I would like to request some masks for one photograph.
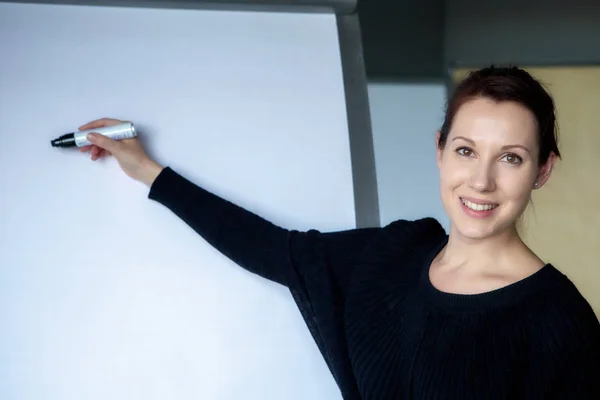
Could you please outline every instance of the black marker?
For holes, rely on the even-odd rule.
[[[133,123],[127,121],[126,123],[99,128],[80,131],[65,134],[51,141],[51,145],[54,147],[81,147],[93,144],[87,140],[87,134],[93,132],[106,136],[114,140],[119,140],[136,137],[137,133]]]

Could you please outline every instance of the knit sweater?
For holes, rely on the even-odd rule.
[[[570,280],[550,264],[526,278],[497,290],[471,295],[446,293],[431,285],[428,272],[431,261],[447,242],[449,236],[435,219],[399,220],[381,228],[362,228],[336,232],[300,231],[282,228],[194,184],[167,166],[152,184],[147,197],[167,207],[220,252],[248,271],[288,287],[344,398],[350,400],[421,399],[472,400],[493,399],[600,399],[600,324],[592,309]]]

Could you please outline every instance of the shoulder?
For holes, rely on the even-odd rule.
[[[411,220],[399,219],[383,227],[379,236],[379,244],[383,246],[399,247],[408,250],[420,250],[431,246],[437,244],[446,239],[446,233],[439,221],[431,217],[420,218],[422,219]]]
[[[420,231],[425,232],[441,232],[445,233],[444,229],[438,220],[432,217],[423,217],[423,218],[411,220],[407,219],[398,219],[389,223],[383,227],[383,230],[391,233],[393,232],[397,234],[401,232],[412,232],[412,233]]]
[[[387,269],[392,266],[394,270],[400,266],[419,265],[435,248],[439,248],[447,239],[447,235],[440,223],[435,218],[428,217],[414,220],[398,219],[381,228],[365,250],[362,261],[370,269],[376,266]]]
[[[538,337],[544,337],[551,341],[554,346],[564,352],[584,351],[593,347],[599,352],[600,338],[600,322],[592,307],[576,286],[568,277],[550,264],[544,268],[548,268],[548,277],[544,295],[540,296],[537,301],[532,298],[530,314],[533,324]]]
[[[597,375],[600,370],[600,323],[592,307],[572,282],[564,275],[552,267],[555,274],[554,290],[546,297],[551,300],[544,301],[545,306],[541,311],[531,310],[528,325],[533,326],[535,336],[530,339],[537,349],[538,359],[554,372],[552,390],[561,398],[590,398],[592,392],[598,394]]]
[[[428,257],[445,243],[447,236],[441,224],[435,218],[428,217],[414,220],[403,219],[394,221],[381,228],[362,253],[353,275],[349,291],[349,307],[355,307],[361,309],[367,304],[375,307],[371,312],[375,314],[381,305],[391,301],[395,303],[398,299],[405,298],[416,289],[420,273]]]
[[[547,317],[563,318],[566,322],[574,322],[579,320],[579,318],[584,318],[589,321],[593,321],[597,325],[599,321],[590,304],[571,279],[552,264],[547,264],[548,272],[548,278],[547,293],[549,298],[551,299],[548,311],[552,311]],[[577,319],[568,318],[571,316]]]

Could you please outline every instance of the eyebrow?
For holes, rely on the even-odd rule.
[[[530,154],[530,150],[524,146],[519,144],[515,144],[513,145],[506,145],[501,148],[502,150],[506,150],[514,148],[520,148],[524,150]],[[475,148],[477,146],[476,145],[474,141],[465,137],[461,136],[457,136],[451,140],[453,141],[459,139],[461,139],[472,144]]]

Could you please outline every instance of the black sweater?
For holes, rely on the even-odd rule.
[[[148,197],[166,206],[220,252],[247,270],[288,287],[304,318],[345,399],[383,400],[388,399],[475,399],[600,399],[600,324],[590,306],[567,277],[549,264],[529,277],[500,289],[473,295],[450,294],[437,290],[428,280],[428,269],[431,261],[447,241],[447,234],[436,220],[429,218],[413,221],[400,220],[382,228],[368,228],[328,233],[313,230],[305,232],[284,229],[199,187],[167,167],[152,184]]]

